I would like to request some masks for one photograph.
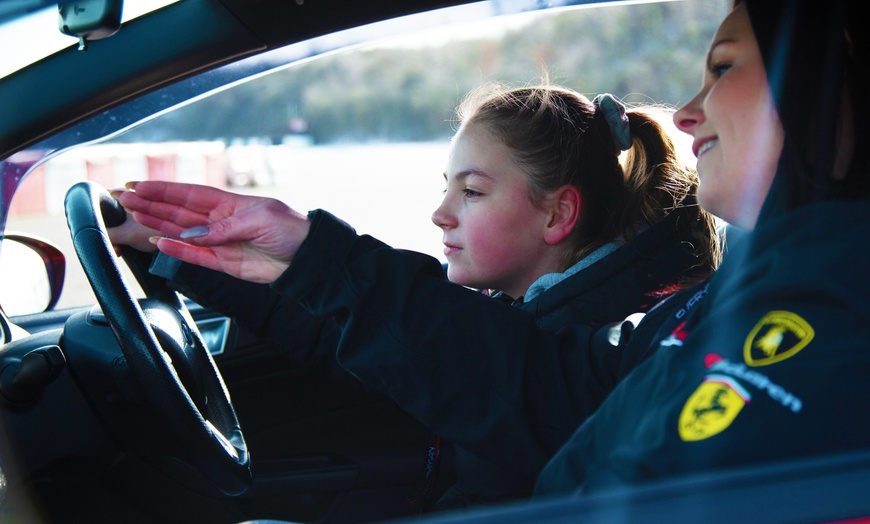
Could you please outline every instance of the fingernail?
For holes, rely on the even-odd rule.
[[[148,241],[152,244],[157,244],[159,239],[163,237],[156,236],[152,236],[148,238]]]
[[[201,237],[207,235],[209,232],[209,227],[204,225],[187,229],[180,234],[180,238],[185,239]]]
[[[125,188],[128,190],[133,190],[135,186],[136,182],[131,182],[133,181],[125,183]]]

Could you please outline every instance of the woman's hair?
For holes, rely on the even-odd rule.
[[[764,63],[773,98],[785,133],[785,142],[774,183],[759,220],[780,214],[814,201],[834,198],[849,199],[870,197],[870,150],[864,146],[870,138],[870,99],[866,96],[870,87],[870,49],[865,25],[870,18],[870,4],[865,0],[830,0],[823,2],[799,2],[787,0],[739,0],[735,4],[745,3]],[[851,158],[847,164],[835,166],[837,153],[850,148]],[[851,136],[852,147],[844,141],[844,136]]]
[[[678,206],[693,206],[690,228],[701,274],[714,269],[719,261],[719,244],[713,217],[699,208],[694,200],[698,182],[695,171],[679,161],[676,146],[659,122],[658,116],[662,111],[652,108],[627,110],[626,114],[630,130],[631,144],[620,163],[620,149],[616,144],[602,109],[582,95],[572,90],[547,85],[509,89],[494,85],[486,85],[468,94],[456,112],[462,126],[481,125],[512,150],[514,159],[524,170],[529,179],[529,193],[533,203],[540,204],[545,196],[568,184],[578,187],[583,198],[579,220],[569,240],[571,244],[561,270],[565,270],[596,249],[620,237],[628,241],[647,227],[657,223]]]

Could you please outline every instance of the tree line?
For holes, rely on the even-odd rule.
[[[315,143],[347,141],[423,141],[440,139],[454,134],[453,110],[463,95],[486,81],[522,86],[546,78],[552,83],[572,88],[590,96],[606,91],[629,102],[677,105],[687,102],[699,87],[706,48],[731,1],[719,0],[699,0],[591,9],[567,9],[535,16],[532,22],[496,37],[466,38],[435,46],[380,46],[337,53],[293,66],[222,92],[161,117],[159,136],[146,124],[121,140],[228,140],[245,137],[268,137],[275,141],[291,133],[303,133]]]

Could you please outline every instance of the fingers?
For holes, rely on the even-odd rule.
[[[127,183],[130,190],[121,193],[118,198],[122,205],[133,213],[137,220],[168,235],[178,238],[183,231],[190,228],[212,225],[238,214],[246,208],[256,206],[269,198],[240,195],[206,186],[190,184],[154,181]]]
[[[158,249],[165,254],[186,262],[198,265],[219,271],[225,270],[219,259],[210,248],[197,246],[164,237],[152,237],[152,241]]]
[[[207,215],[217,208],[225,206],[229,203],[233,203],[244,200],[244,196],[207,186],[201,185],[172,182],[152,181],[129,182],[126,187],[143,201],[178,206],[193,212]]]
[[[281,218],[275,215],[286,214],[291,210],[285,205],[274,199],[241,195],[202,185],[152,181],[128,183],[130,190],[122,192],[118,197],[122,205],[132,212],[137,221],[175,238],[197,238],[208,234],[209,239],[201,239],[201,244],[210,239],[214,242],[243,241],[254,239],[261,234],[260,230],[273,226],[273,221]],[[209,226],[209,231],[196,229]]]
[[[120,203],[127,209],[135,214],[150,215],[156,218],[174,223],[183,228],[192,227],[190,226],[201,224],[209,220],[209,214],[196,211],[181,205],[159,201],[143,198],[136,192],[125,191],[119,197]]]
[[[131,213],[135,221],[146,227],[159,232],[161,236],[167,236],[176,238],[180,237],[181,233],[187,229],[187,225],[179,225],[172,221],[159,218],[147,213],[135,211]]]
[[[255,254],[247,253],[238,246],[209,247],[192,245],[184,242],[164,237],[155,237],[151,239],[161,252],[185,262],[224,272],[241,279],[257,283],[271,283],[287,269],[288,264],[281,264]]]
[[[246,244],[249,250],[255,250],[263,256],[280,260],[288,260],[294,256],[297,249],[308,233],[308,219],[280,201],[268,198],[257,198],[250,201],[225,218],[189,228],[181,232],[179,237],[193,244],[215,246],[227,244]]]
[[[167,235],[176,237],[187,228],[195,224],[201,224],[208,219],[207,215],[191,211],[179,206],[150,200],[133,191],[116,189],[111,192],[112,196],[117,199],[133,218],[117,228],[115,232],[110,232],[110,238],[115,242],[125,243],[127,232],[125,225],[132,222],[151,232],[142,236],[147,244],[147,237],[154,235],[161,236]],[[126,187],[134,187],[142,183],[128,183]],[[143,185],[146,189],[143,194],[148,194],[148,185]],[[151,246],[152,250],[157,249]]]

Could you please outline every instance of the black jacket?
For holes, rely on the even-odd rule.
[[[679,224],[679,213],[643,234],[634,241],[523,306],[513,307],[445,281],[440,263],[428,256],[393,249],[368,236],[357,236],[352,229],[324,212],[313,212],[311,232],[287,272],[272,284],[273,289],[295,299],[316,315],[332,315],[342,330],[336,353],[338,363],[366,384],[387,394],[427,426],[477,457],[510,473],[512,487],[528,493],[542,466],[613,389],[622,366],[629,368],[616,348],[612,330],[598,328],[654,303],[648,294],[670,280],[660,280],[653,287],[651,275],[668,274],[671,280],[695,261],[680,235],[661,234]]]
[[[685,227],[694,210],[679,209],[669,215],[666,219],[607,256],[555,285],[528,302],[516,301],[514,306],[533,315],[539,327],[554,333],[573,323],[596,328],[621,320],[631,313],[645,311],[673,292],[696,274],[703,273]],[[503,465],[485,459],[457,444],[455,448],[457,483],[437,502],[440,510],[501,501],[530,496],[535,476],[520,475]],[[595,393],[576,400],[573,412],[556,418],[560,424],[551,428],[553,445],[548,449],[549,454],[556,451],[555,443],[567,440],[577,426],[595,409],[602,398],[616,384],[622,354],[607,344],[601,355],[589,361],[599,367],[592,370],[596,380]],[[567,389],[565,395],[576,394]],[[494,316],[492,322],[500,322]]]
[[[367,237],[361,241],[396,255],[401,262],[393,269],[390,257],[381,261],[383,274],[397,273],[387,282],[372,281],[370,292],[385,302],[389,317],[373,326],[363,323],[362,333],[341,333],[347,318],[341,311],[304,310],[297,301],[283,294],[281,282],[270,286],[247,283],[222,274],[187,264],[155,271],[171,278],[172,286],[205,306],[222,311],[253,332],[263,334],[294,361],[328,360],[333,363],[336,348],[354,344],[358,336],[364,338],[368,372],[377,373],[381,351],[391,351],[388,343],[382,348],[378,338],[403,329],[400,324],[411,315],[425,322],[465,301],[486,307],[486,313],[475,311],[471,319],[453,323],[446,335],[459,351],[481,352],[481,357],[499,360],[510,359],[510,345],[496,342],[476,342],[477,318],[487,323],[489,329],[501,332],[510,321],[499,315],[506,305],[446,282],[439,263],[430,257],[391,249]],[[698,263],[686,229],[693,210],[682,208],[604,258],[564,280],[528,302],[517,301],[513,306],[543,329],[553,333],[575,323],[593,329],[622,319],[633,312],[646,310],[672,291],[683,279],[705,271]],[[621,354],[608,345],[593,357],[586,358],[588,368],[580,383],[569,383],[549,394],[560,397],[560,404],[569,407],[557,409],[549,403],[529,406],[548,420],[542,431],[541,457],[551,456],[615,385]],[[455,451],[458,482],[439,503],[442,508],[489,502],[530,495],[537,469],[517,471],[497,461],[488,460],[458,444]],[[347,246],[338,239],[354,242],[357,237],[342,223],[324,212],[313,212],[313,230],[303,252],[327,260],[338,260]],[[451,292],[446,296],[437,292],[413,296],[420,303],[407,303],[394,290],[413,292],[412,283],[404,280],[403,266],[408,262]],[[424,352],[445,338],[430,341],[425,334],[410,332],[406,342]],[[556,376],[555,384],[564,379],[565,372],[557,366],[547,370],[541,378],[549,383],[548,373]],[[354,283],[350,283],[340,300],[355,301]],[[302,283],[311,279],[308,275],[298,275]],[[445,377],[445,385],[453,384],[453,377]],[[322,261],[315,264],[317,274],[323,267]]]

